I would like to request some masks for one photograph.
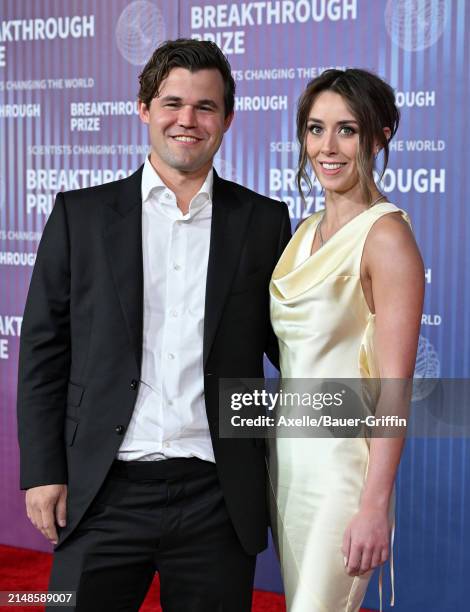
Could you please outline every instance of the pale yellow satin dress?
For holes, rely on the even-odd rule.
[[[272,490],[271,507],[273,531],[280,560],[288,612],[355,612],[359,610],[367,588],[371,573],[356,578],[346,575],[341,547],[345,529],[359,507],[368,467],[369,443],[365,438],[277,438],[270,443],[269,473]],[[270,288],[272,325],[279,341],[281,375],[283,379],[379,377],[374,345],[375,316],[370,311],[364,296],[360,279],[361,259],[366,238],[373,224],[383,215],[400,212],[406,218],[406,214],[391,203],[378,203],[353,218],[311,256],[311,247],[322,213],[316,213],[301,224],[283,253],[273,273]],[[393,521],[393,507],[389,515]]]

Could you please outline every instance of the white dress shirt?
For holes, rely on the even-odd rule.
[[[215,462],[205,408],[203,364],[203,340],[205,293],[211,228],[213,172],[212,168],[199,192],[191,200],[188,213],[184,215],[178,207],[175,195],[163,182],[147,158],[142,173],[142,235],[144,288],[143,345],[141,376],[137,400],[130,423],[118,454],[119,460],[157,460],[176,457],[196,457],[208,461]]]

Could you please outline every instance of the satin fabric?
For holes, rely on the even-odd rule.
[[[345,529],[359,507],[368,467],[369,443],[366,438],[336,438],[332,437],[288,438],[279,436],[271,442],[268,465],[272,491],[271,506],[273,532],[280,559],[288,612],[355,612],[359,610],[372,572],[357,578],[346,575],[341,547]],[[273,273],[270,285],[271,321],[279,342],[281,376],[285,385],[290,379],[335,378],[367,379],[380,376],[374,346],[375,315],[371,313],[364,296],[360,279],[361,260],[367,235],[375,222],[385,214],[400,213],[408,220],[405,213],[389,202],[375,205],[356,216],[328,240],[323,247],[311,255],[311,247],[322,212],[314,214],[301,225],[286,248]],[[390,518],[393,522],[393,501],[390,508]]]

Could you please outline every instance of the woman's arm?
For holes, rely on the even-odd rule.
[[[365,245],[361,272],[366,278],[371,291],[369,297],[376,315],[375,347],[381,379],[397,379],[388,385],[387,398],[380,398],[388,406],[398,398],[406,399],[407,387],[399,382],[413,378],[424,295],[424,269],[420,254],[409,226],[398,214],[390,214],[379,219],[371,229]],[[388,510],[393,486],[404,442],[403,437],[375,437],[371,439],[368,473],[359,511],[346,530],[342,546],[348,573],[352,575],[360,575],[386,561],[388,557],[389,539]]]

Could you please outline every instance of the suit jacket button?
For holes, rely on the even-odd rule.
[[[136,390],[138,386],[138,381],[134,379],[133,379],[130,384],[130,388],[133,390]]]
[[[122,425],[118,425],[115,427],[115,431],[118,435],[122,435],[124,433],[125,429],[126,428]]]

